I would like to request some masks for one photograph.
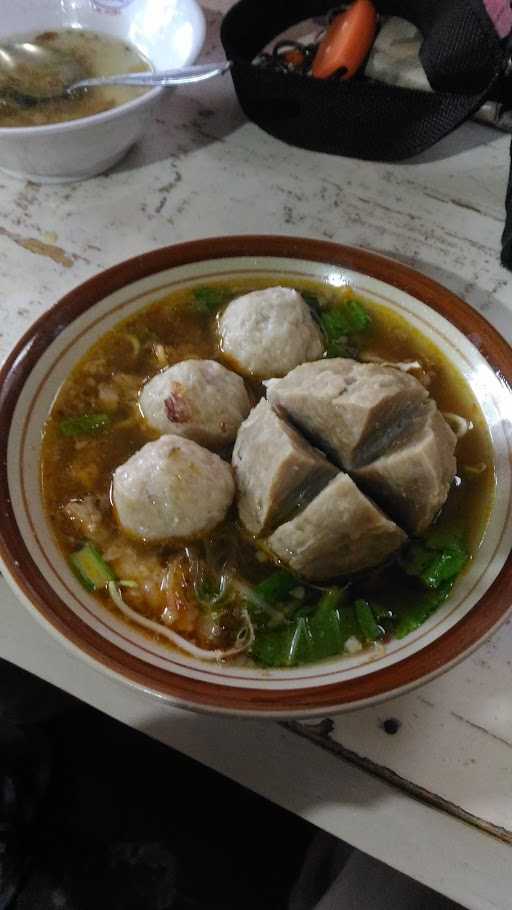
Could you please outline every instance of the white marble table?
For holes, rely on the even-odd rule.
[[[509,153],[507,136],[470,124],[427,155],[398,165],[356,162],[287,148],[244,120],[228,78],[175,93],[156,114],[152,131],[114,172],[87,183],[53,188],[16,183],[0,175],[0,350],[3,355],[29,324],[67,290],[102,269],[129,256],[176,241],[227,233],[284,233],[332,239],[373,249],[403,260],[439,280],[479,309],[510,341],[512,337],[512,276],[499,266],[498,256]],[[439,680],[380,707],[363,710],[322,725],[288,725],[212,719],[178,711],[113,682],[67,653],[28,615],[0,581],[0,654],[116,717],[185,752],[475,910],[508,910],[512,902],[512,625],[507,625],[467,660]],[[218,55],[218,25],[228,2],[208,0],[209,36],[204,57]],[[398,732],[389,736],[381,725],[388,717],[400,721]]]

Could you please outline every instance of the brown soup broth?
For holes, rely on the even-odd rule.
[[[210,315],[196,302],[192,287],[167,294],[118,325],[99,340],[74,368],[57,396],[45,428],[42,452],[42,488],[47,515],[62,553],[67,557],[83,542],[64,513],[65,504],[91,493],[109,498],[113,470],[155,436],[138,417],[137,392],[145,381],[162,369],[187,358],[223,359],[217,340],[216,315]],[[264,279],[255,277],[228,283],[215,282],[226,294],[226,302],[242,293],[280,283],[314,294],[328,304],[356,298],[371,315],[372,324],[362,343],[359,357],[379,357],[393,362],[419,360],[431,377],[429,391],[442,412],[452,412],[470,420],[473,428],[457,443],[458,475],[437,523],[445,528],[464,528],[472,556],[480,544],[494,498],[495,480],[492,446],[483,415],[467,383],[438,348],[397,313],[346,288],[336,289],[313,281],[281,279],[276,275]],[[211,544],[230,549],[230,558],[246,581],[255,582],[276,571],[272,562],[262,562],[261,554],[238,524],[234,507],[224,525],[212,533]],[[105,410],[98,393],[115,380],[119,383],[118,404],[110,411],[111,429],[95,436],[63,437],[58,429],[62,419]],[[142,560],[152,556],[164,563],[171,553],[171,548],[129,541],[110,515],[106,520],[112,540],[130,547]],[[254,404],[265,391],[259,383],[247,383]],[[114,609],[104,591],[96,595],[108,609]],[[159,618],[149,607],[143,612],[151,618]],[[219,453],[229,460],[231,451]]]

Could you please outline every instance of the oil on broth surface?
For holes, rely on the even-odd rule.
[[[38,126],[68,121],[97,114],[125,103],[145,93],[148,89],[117,86],[82,89],[70,95],[29,105],[22,99],[23,86],[44,83],[49,85],[60,84],[59,65],[46,66],[35,63],[27,73],[26,67],[6,66],[0,54],[0,127],[15,127]],[[27,44],[62,54],[62,60],[70,59],[77,65],[78,79],[100,77],[125,73],[149,71],[152,67],[142,53],[129,42],[88,30],[76,29],[64,29],[29,35],[18,36],[2,42],[2,46]]]
[[[47,423],[43,445],[42,480],[46,509],[62,552],[68,557],[84,542],[72,527],[64,511],[67,502],[93,493],[109,502],[112,471],[154,436],[138,417],[137,393],[144,382],[163,368],[188,358],[206,358],[223,360],[216,335],[216,317],[194,297],[194,287],[168,294],[119,325],[100,340],[79,363],[61,389]],[[470,554],[479,547],[494,497],[494,470],[491,444],[480,409],[461,376],[434,344],[393,311],[353,294],[350,288],[336,289],[310,281],[280,281],[278,276],[248,278],[223,285],[216,281],[227,301],[240,294],[281,283],[317,296],[330,306],[356,297],[371,316],[371,327],[360,342],[360,359],[382,358],[387,361],[419,361],[430,378],[429,391],[442,412],[452,412],[468,419],[473,427],[458,443],[456,452],[458,468],[457,477],[435,527],[452,534],[463,529]],[[236,509],[232,508],[224,525],[212,534],[207,547],[229,552],[229,561],[245,582],[256,585],[275,571],[275,566],[266,560],[237,522]],[[102,390],[112,385],[118,384],[111,406],[112,431],[69,439],[58,431],[62,419],[105,410],[101,402]],[[108,544],[127,549],[126,572],[139,560],[163,566],[172,554],[170,547],[133,542],[118,529],[108,507],[104,520]],[[370,570],[354,580],[355,596],[373,598],[393,589],[399,602],[401,581],[394,566],[381,570]],[[141,611],[149,618],[159,619],[162,606],[148,602]],[[259,383],[246,382],[254,404],[265,391]],[[392,634],[401,610],[385,629],[384,639]],[[108,609],[115,609],[103,591],[97,595]],[[229,459],[230,450],[220,453]]]

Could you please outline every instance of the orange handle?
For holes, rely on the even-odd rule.
[[[320,43],[313,62],[312,75],[317,78],[328,78],[339,70],[344,69],[341,79],[349,79],[355,74],[364,61],[371,47],[375,37],[377,22],[377,12],[371,0],[356,0],[348,10],[335,17],[328,29],[326,35]]]

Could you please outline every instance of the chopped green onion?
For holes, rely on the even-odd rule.
[[[277,667],[281,666],[288,667],[313,662],[342,653],[346,640],[357,632],[355,621],[349,623],[342,618],[346,611],[342,605],[346,595],[344,589],[334,588],[327,591],[314,609],[302,607],[294,615],[294,619],[277,629],[264,628],[257,631],[251,653],[254,659],[268,666]]]
[[[349,300],[342,304],[334,306],[322,312],[321,319],[322,324],[327,335],[334,340],[339,337],[352,335],[367,330],[371,322],[369,315],[363,307],[355,300]]]
[[[352,606],[346,606],[339,610],[341,636],[343,643],[343,647],[345,647],[347,640],[355,638],[360,639],[361,634],[357,620],[354,607]]]
[[[293,589],[297,587],[297,578],[291,574],[285,571],[279,571],[272,574],[255,586],[254,591],[257,597],[265,601],[270,604],[274,604],[285,600],[290,594]]]
[[[424,541],[418,542],[411,545],[403,561],[403,568],[408,575],[417,576],[428,589],[437,590],[444,582],[455,579],[463,569],[468,561],[469,555],[466,547],[460,536],[442,531],[435,531],[426,537]]]
[[[70,562],[72,568],[78,578],[86,589],[90,591],[95,591],[105,588],[109,582],[117,580],[115,574],[103,558],[101,554],[92,543],[87,543],[79,550],[71,555]]]
[[[344,589],[334,588],[327,591],[322,597],[316,609],[308,621],[311,637],[309,652],[307,656],[307,662],[311,662],[341,653],[344,645],[344,637],[342,631],[339,607],[342,603],[345,596]]]
[[[372,322],[370,316],[359,302],[355,300],[349,300],[323,311],[320,316],[320,322],[326,338],[328,356],[345,356],[353,352],[347,340],[350,336],[357,335],[367,330]]]
[[[68,437],[73,437],[85,435],[93,435],[104,430],[110,426],[111,422],[111,418],[106,413],[100,413],[96,414],[82,415],[78,417],[68,418],[61,421],[59,427],[61,435]]]
[[[343,306],[343,312],[348,329],[344,330],[346,334],[353,334],[365,331],[371,326],[371,317],[361,304],[356,299],[348,299]]]
[[[400,617],[394,631],[395,637],[401,639],[417,629],[427,620],[448,597],[452,589],[455,579],[444,581],[436,590],[427,591],[411,604],[402,608],[400,612]]]
[[[442,583],[455,578],[461,572],[465,565],[468,558],[467,554],[448,550],[444,550],[439,553],[429,564],[421,575],[421,579],[428,588],[435,589],[439,588]]]
[[[354,607],[357,621],[364,641],[369,642],[373,642],[382,637],[383,633],[383,629],[379,625],[376,620],[372,609],[367,601],[362,599],[357,599],[354,604]]]
[[[218,310],[226,301],[226,293],[223,289],[211,287],[203,287],[195,290],[194,292],[194,296],[200,310],[210,315],[214,315]]]
[[[296,621],[280,628],[256,633],[251,652],[252,657],[258,662],[271,667],[289,667],[298,664],[306,648],[306,621],[304,617],[299,617]]]

